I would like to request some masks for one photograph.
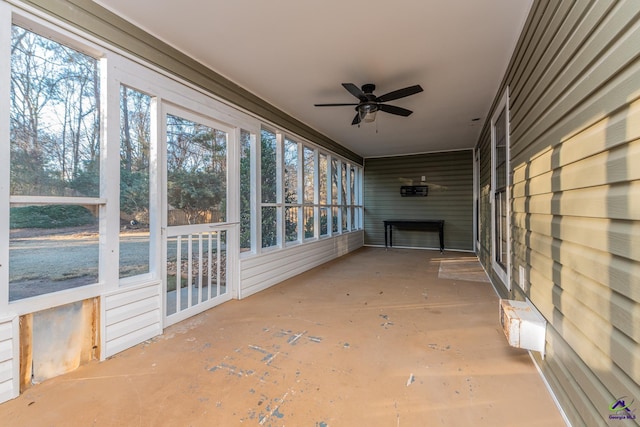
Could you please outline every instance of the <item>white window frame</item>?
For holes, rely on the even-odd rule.
[[[107,210],[107,197],[104,189],[107,161],[103,154],[106,150],[107,140],[105,136],[104,114],[101,118],[100,143],[100,195],[96,197],[55,197],[33,196],[10,196],[10,143],[0,147],[0,167],[2,171],[0,177],[0,200],[8,201],[0,209],[0,241],[8,243],[0,248],[0,283],[7,286],[0,286],[0,311],[24,314],[99,296],[105,284],[105,267],[108,263],[107,242],[102,238],[106,224]],[[12,203],[53,204],[80,204],[97,206],[99,210],[99,242],[98,279],[95,283],[17,300],[9,302],[9,225],[10,207]],[[104,107],[108,93],[103,85],[106,69],[111,57],[111,53],[86,39],[75,34],[60,26],[53,25],[44,20],[4,3],[0,3],[0,41],[0,58],[8,58],[7,65],[11,62],[10,44],[13,24],[17,25],[37,34],[51,39],[97,59],[100,67],[100,96],[101,108]],[[9,116],[10,106],[10,84],[0,85],[0,99],[5,107],[0,109],[0,129],[4,130],[0,140],[9,142],[10,136],[9,132],[10,122]],[[0,81],[10,82],[11,70],[9,66],[0,68]]]
[[[161,178],[157,167],[159,144],[159,131],[158,126],[161,101],[152,83],[154,79],[152,73],[137,64],[129,63],[120,67],[111,66],[108,78],[120,95],[120,87],[125,86],[146,94],[150,97],[151,106],[149,177],[149,246],[149,272],[129,277],[119,278],[119,271],[106,271],[108,288],[114,288],[108,284],[117,283],[122,287],[160,280],[161,240],[159,233],[160,228],[161,200],[159,196],[161,192]],[[120,147],[120,102],[112,102],[107,105],[109,117],[118,117],[117,121],[110,120],[107,124],[108,128],[107,135],[112,139],[109,143],[111,147]],[[110,178],[109,196],[113,200],[119,200],[120,182],[120,175]],[[118,233],[109,239],[117,242],[117,247],[111,251],[115,256],[114,262],[119,262],[120,237]],[[119,155],[109,157],[112,169],[120,170],[119,163],[120,159]],[[119,224],[112,221],[109,225],[109,232],[114,233],[119,228]],[[115,203],[111,208],[119,210],[119,202],[117,207]],[[108,218],[116,218],[115,213]],[[109,64],[113,65],[114,61]]]
[[[11,9],[7,3],[0,3],[0,42],[0,59],[10,58],[11,50],[10,44],[12,29],[12,18]],[[8,243],[0,246],[0,312],[9,313],[9,271],[8,267],[9,257]],[[0,111],[4,112],[0,114],[0,141],[10,141],[10,117],[9,113],[11,104],[9,84],[0,84]],[[10,148],[8,144],[0,144],[0,200],[9,200],[10,194]],[[10,203],[2,203],[0,207],[0,242],[9,242],[10,235],[9,224]],[[11,75],[10,66],[1,66],[0,71],[0,82],[10,82]]]
[[[284,248],[299,244],[303,238],[302,221],[303,213],[303,195],[302,191],[303,187],[302,178],[303,158],[302,154],[303,144],[296,138],[291,135],[282,133],[282,138],[282,196],[281,203],[283,207],[282,234],[283,238],[282,240]],[[285,181],[285,155],[287,143],[296,145],[296,202],[292,203],[286,202]],[[296,236],[295,240],[287,240],[286,220],[287,216],[287,208],[297,208],[296,221]]]
[[[192,111],[198,111],[202,102],[216,112],[211,117],[236,129],[234,140],[229,140],[228,149],[234,160],[227,165],[229,192],[227,222],[239,222],[238,192],[240,128],[250,132],[255,138],[251,152],[252,160],[251,242],[253,251],[241,253],[240,258],[255,256],[261,253],[284,248],[284,235],[280,234],[276,247],[261,248],[260,153],[259,135],[263,127],[275,132],[278,142],[278,182],[282,182],[282,139],[285,131],[255,115],[246,113],[212,94],[122,50],[28,5],[0,2],[0,40],[0,58],[10,58],[10,43],[3,41],[11,39],[11,24],[15,23],[99,59],[101,68],[101,97],[103,117],[119,117],[120,84],[125,85],[150,95],[156,105],[151,132],[155,134],[162,103],[166,101]],[[92,200],[101,209],[99,252],[99,276],[98,283],[8,303],[8,286],[0,286],[0,309],[21,314],[49,308],[101,295],[124,287],[140,285],[159,278],[157,272],[162,269],[162,254],[157,244],[151,243],[150,273],[120,279],[118,266],[119,256],[119,176],[117,183],[114,176],[119,160],[119,119],[102,122],[101,149],[105,156],[101,158],[102,180],[107,173],[110,182],[104,183],[100,195]],[[299,226],[300,244],[332,237],[362,228],[362,166],[350,162],[313,142],[287,132],[296,142],[314,150],[314,238],[304,238],[304,218],[302,210]],[[341,168],[343,163],[356,166],[355,187],[357,208],[354,221],[349,222],[346,229],[342,228],[342,204],[348,206],[350,198],[343,202],[341,193],[342,179]],[[9,146],[0,148],[0,199],[15,201],[9,194],[10,163]],[[319,183],[318,156],[321,152],[327,158],[327,199],[322,204],[319,198]],[[0,239],[6,243],[9,239],[9,202],[0,207]],[[8,284],[9,248],[3,245],[0,249],[0,283]],[[333,205],[331,200],[332,184],[331,179],[332,159],[337,159],[337,205]],[[10,85],[0,85],[0,101],[8,112],[10,105]],[[278,229],[284,228],[282,190],[280,186],[277,197]],[[3,113],[0,118],[1,138],[9,141],[9,115]],[[161,180],[157,179],[150,194],[158,196],[150,202],[150,210],[158,209]],[[320,235],[320,208],[327,208],[327,235]],[[10,82],[10,67],[0,67],[0,78]],[[333,233],[333,206],[336,207],[338,231]],[[232,246],[239,248],[239,231]],[[161,235],[150,236],[151,241],[161,241]],[[161,220],[157,219],[154,228],[160,230]],[[70,198],[59,202],[71,203]],[[306,203],[300,200],[302,209]],[[156,159],[159,165],[163,159]],[[298,185],[304,185],[301,178]]]
[[[511,183],[509,167],[510,161],[510,127],[509,104],[509,89],[507,87],[492,117],[491,122],[491,195],[490,199],[491,207],[491,262],[493,270],[503,283],[508,290],[511,290],[510,270],[511,268],[511,228],[510,195],[510,187]],[[504,110],[505,116],[505,136],[506,152],[505,156],[506,188],[505,192],[506,202],[506,246],[506,257],[504,269],[496,260],[496,256],[498,248],[498,244],[496,240],[496,230],[497,224],[495,200],[496,190],[496,148],[497,136],[495,131],[497,120]]]
[[[217,117],[217,111],[206,105],[206,98],[201,98],[200,94],[195,94],[190,102],[173,103],[165,99],[159,109],[160,118],[159,123],[161,138],[159,145],[158,167],[160,171],[162,186],[160,195],[161,203],[160,220],[163,237],[162,244],[161,260],[163,283],[163,296],[162,312],[164,317],[163,326],[169,326],[215,306],[214,297],[167,316],[167,282],[166,278],[167,252],[167,236],[178,234],[187,234],[205,231],[218,230],[226,233],[227,241],[227,254],[232,253],[233,255],[227,255],[227,290],[220,300],[220,303],[232,298],[238,298],[240,288],[237,261],[240,252],[239,243],[240,226],[239,221],[239,139],[240,127],[231,125],[223,122]],[[227,134],[226,173],[226,204],[225,220],[219,223],[175,226],[168,226],[167,209],[168,205],[167,182],[168,178],[166,152],[167,154],[167,114],[186,119],[211,128],[223,131]],[[188,103],[191,108],[187,108]]]
[[[249,179],[250,187],[250,250],[240,253],[240,259],[251,256],[256,254],[261,241],[258,234],[260,228],[257,220],[258,216],[259,206],[261,201],[257,198],[261,196],[261,180],[256,177],[260,177],[260,162],[258,161],[260,150],[258,142],[260,135],[260,127],[242,126],[237,131],[239,139],[243,131],[249,133],[250,137],[250,147],[249,151],[250,161],[250,175]],[[238,171],[240,171],[240,160],[241,140],[238,143]],[[237,246],[240,248],[240,241]],[[238,215],[242,215],[240,211]]]
[[[473,228],[474,238],[473,236],[474,251],[477,252],[480,250],[480,231],[481,223],[480,204],[481,200],[480,199],[481,195],[480,188],[480,149],[476,147],[473,151],[473,190],[474,194],[473,217]]]
[[[331,165],[330,171],[333,175],[335,169],[336,177],[336,190],[335,198],[336,202],[333,205],[333,200],[334,196],[333,191],[333,186],[331,189],[331,201],[332,213],[331,217],[332,225],[332,235],[337,235],[342,234],[342,208],[341,210],[342,202],[342,160],[334,156],[331,156],[331,160],[335,159],[336,161],[335,168]],[[333,223],[334,217],[333,213],[334,207],[336,212],[335,219],[337,227],[335,232],[333,232]]]
[[[261,124],[259,120],[218,99],[213,95],[153,65],[147,63],[111,45],[26,5],[18,7],[0,1],[0,58],[10,58],[11,25],[15,24],[89,55],[99,60],[102,119],[101,128],[101,184],[99,196],[90,198],[10,196],[10,145],[0,147],[0,200],[5,200],[0,209],[0,241],[9,242],[9,203],[93,204],[100,207],[99,274],[97,283],[9,302],[9,245],[4,243],[0,248],[0,311],[25,314],[95,297],[121,288],[157,280],[162,267],[159,245],[151,243],[150,273],[123,279],[119,278],[119,250],[119,151],[120,143],[119,120],[104,121],[104,117],[120,117],[120,84],[125,85],[149,94],[155,103],[169,102],[192,111],[199,111],[204,104],[214,120],[236,129],[228,141],[227,184],[228,188],[227,211],[227,222],[239,223],[239,178],[239,132],[241,128],[257,134]],[[0,101],[5,108],[0,116],[1,139],[9,142],[10,85],[0,85]],[[158,209],[161,182],[152,182],[150,209]],[[156,130],[160,108],[156,107],[152,122],[152,139],[157,139]],[[0,80],[10,82],[10,67],[0,67]],[[229,244],[239,252],[239,231]],[[160,219],[156,219],[157,225],[152,227],[160,231]],[[160,235],[149,237],[159,243]],[[231,271],[235,271],[239,266],[230,264]],[[232,287],[229,292],[237,291]]]
[[[318,217],[319,211],[319,206],[318,201],[319,197],[318,178],[319,168],[318,160],[319,156],[318,149],[307,143],[302,143],[301,146],[301,186],[300,184],[302,199],[300,200],[301,204],[301,218],[300,232],[301,242],[306,242],[317,239],[319,237],[319,233],[318,229],[319,225]],[[312,162],[312,168],[313,178],[312,182],[313,188],[313,199],[308,203],[305,197],[306,193],[306,183],[307,181],[304,173],[305,163],[305,150],[311,150],[313,159]],[[305,228],[306,224],[305,215],[305,211],[307,208],[311,208],[313,213],[313,235],[307,238]]]
[[[330,154],[320,150],[316,150],[316,155],[315,162],[317,169],[316,168],[315,185],[316,190],[315,193],[317,198],[314,203],[317,205],[316,218],[316,228],[315,235],[320,239],[328,238],[331,234],[331,220],[330,216],[331,206],[330,180],[329,171]],[[324,178],[326,189],[325,200],[322,200],[320,192],[320,183],[322,179],[320,168],[320,160],[321,156],[324,156],[325,164]],[[322,235],[321,226],[321,214],[323,209],[325,210],[327,217],[327,233]]]
[[[256,175],[254,183],[256,187],[257,212],[259,212],[254,220],[257,228],[256,233],[256,247],[257,253],[264,253],[273,251],[282,248],[285,240],[284,233],[285,222],[283,218],[284,212],[283,201],[284,197],[283,180],[283,173],[284,157],[283,150],[284,138],[282,132],[267,125],[261,127],[256,145]],[[269,132],[275,135],[276,140],[276,193],[275,202],[263,202],[262,197],[262,134],[263,130]],[[262,213],[264,207],[272,207],[276,208],[276,231],[277,235],[275,244],[267,247],[262,247]]]

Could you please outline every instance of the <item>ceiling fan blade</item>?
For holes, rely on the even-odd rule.
[[[379,110],[389,113],[406,117],[412,114],[412,111],[407,109],[395,106],[383,104],[379,104],[378,106]]]
[[[360,105],[357,103],[330,103],[328,104],[314,104],[314,106],[319,107],[325,107],[330,106],[328,107],[337,106],[353,106]]]
[[[361,100],[362,101],[366,101],[367,99],[366,95],[362,91],[362,90],[355,85],[351,83],[342,83],[342,86],[354,96]]]
[[[409,96],[424,91],[420,85],[410,86],[405,88],[390,92],[381,96],[376,99],[376,102],[385,102]]]
[[[360,115],[361,114],[357,113],[354,118],[351,124],[352,125],[356,125],[360,123],[361,121]]]

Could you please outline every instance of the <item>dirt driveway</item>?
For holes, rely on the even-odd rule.
[[[10,301],[11,301],[98,282],[98,273],[99,243],[97,226],[85,226],[54,229],[17,229],[11,231],[10,240],[9,272],[10,278]],[[121,235],[122,264],[127,267],[127,259],[132,265],[138,258],[137,254],[148,253],[148,233],[138,230],[134,230]]]

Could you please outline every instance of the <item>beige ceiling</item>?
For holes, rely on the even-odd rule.
[[[97,2],[204,64],[330,138],[364,157],[418,153],[473,147],[505,71],[533,0],[321,0],[99,0]],[[315,103],[345,103],[357,100],[340,85],[344,82],[357,84],[375,83],[377,95],[419,83],[425,92],[388,103],[415,111],[409,118],[380,113],[374,123],[352,126],[353,107],[313,107]]]

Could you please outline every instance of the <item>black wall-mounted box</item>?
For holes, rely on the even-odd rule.
[[[428,185],[420,185],[418,186],[401,186],[400,193],[402,197],[413,197],[428,196]]]

